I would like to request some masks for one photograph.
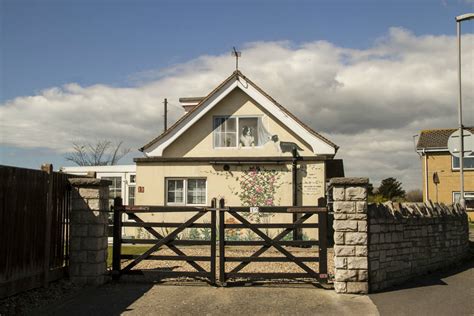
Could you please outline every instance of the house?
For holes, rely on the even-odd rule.
[[[122,197],[123,203],[127,205],[135,205],[136,171],[136,165],[115,165],[111,166],[86,166],[64,167],[60,169],[61,172],[78,175],[87,175],[93,172],[97,178],[99,178],[111,181],[112,183],[109,187],[109,204],[112,205],[115,197]],[[113,232],[113,217],[111,212],[109,215],[109,228],[108,230],[109,242],[112,242]],[[136,234],[123,228],[121,233],[126,237],[128,232],[132,236]],[[125,221],[128,219],[124,215],[123,220]]]
[[[460,196],[460,181],[459,168],[460,159],[452,156],[449,152],[447,146],[449,136],[457,129],[430,129],[421,131],[417,144],[416,149],[422,160],[423,190],[423,200],[449,204],[459,202]],[[471,221],[474,220],[474,154],[464,158],[464,181],[465,199]],[[474,132],[474,128],[470,128],[470,132]]]
[[[109,202],[111,206],[115,197],[122,197],[124,205],[135,205],[136,170],[136,165],[114,165],[112,166],[85,166],[63,167],[59,170],[65,173],[79,175],[86,175],[92,172],[96,175],[97,178],[108,180],[112,182],[111,186],[109,188]]]
[[[235,71],[226,79],[205,97],[180,98],[186,112],[175,124],[140,149],[146,157],[134,159],[137,165],[137,188],[136,199],[137,205],[203,206],[210,205],[212,198],[224,198],[226,205],[239,206],[259,206],[288,205],[317,206],[319,198],[325,198],[327,181],[333,176],[343,176],[343,161],[334,159],[338,146],[306,125],[239,71]],[[297,177],[297,182],[293,191],[293,170]],[[296,169],[292,169],[295,162]]]

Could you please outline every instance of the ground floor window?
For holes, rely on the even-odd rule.
[[[134,206],[135,204],[135,186],[129,186],[128,188],[129,192],[128,197],[128,205],[130,206]]]
[[[206,205],[206,179],[198,178],[171,178],[166,180],[166,200],[168,205]]]
[[[466,203],[466,207],[469,209],[474,209],[474,192],[464,192],[465,199]],[[461,196],[460,192],[453,192],[453,203],[459,203],[460,201],[460,196]]]

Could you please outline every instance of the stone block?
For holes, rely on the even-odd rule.
[[[347,219],[352,220],[367,220],[367,214],[361,213],[357,213],[355,214],[347,214]]]
[[[367,294],[368,292],[368,282],[347,282],[347,293],[354,294]]]
[[[81,274],[84,276],[96,276],[105,274],[106,270],[106,262],[102,262],[104,263],[92,263],[82,264],[81,267]]]
[[[345,233],[345,244],[350,245],[366,245],[367,243],[367,233],[355,232],[357,233],[352,232],[349,232]]]
[[[353,281],[357,281],[358,275],[358,271],[356,270],[351,270],[337,269],[335,275],[335,281],[340,282]]]
[[[347,283],[345,282],[336,282],[338,281],[334,282],[334,288],[337,294],[338,293],[347,293]]]
[[[346,200],[354,201],[358,201],[365,200],[367,197],[367,191],[365,187],[357,186],[353,186],[355,187],[348,186],[350,187],[346,187],[345,192],[345,196]]]
[[[98,199],[100,196],[100,187],[89,188],[85,187],[79,187],[78,190],[79,195],[87,199]]]
[[[356,213],[367,213],[367,201],[359,201],[354,203],[356,203]]]
[[[87,225],[71,223],[70,229],[71,235],[71,237],[86,237],[88,234],[88,229]]]
[[[368,247],[366,246],[357,246],[355,247],[356,252],[356,256],[363,257],[367,257],[368,255]]]
[[[335,257],[334,259],[336,271],[338,270],[336,269],[346,269],[347,267],[347,258],[345,257]]]
[[[84,254],[86,254],[88,264],[89,263],[97,263],[106,262],[107,258],[107,250],[101,250],[97,251],[89,251],[85,252],[84,250]]]
[[[338,213],[334,214],[334,219],[337,220],[346,220],[348,218],[348,214],[341,214]]]
[[[335,201],[333,204],[333,208],[335,213],[341,213],[345,214],[352,213],[356,213],[354,202],[349,202],[345,201],[343,202],[339,202]]]
[[[350,231],[352,232],[356,232],[358,229],[358,223],[357,221],[343,220],[335,220],[333,224],[333,227],[335,231],[344,232]]]
[[[374,235],[374,233],[370,233],[370,244],[373,245],[378,244],[379,242],[379,234],[375,233]]]
[[[343,245],[345,242],[344,233],[342,232],[335,232],[334,235],[334,241],[336,245]]]
[[[72,237],[71,235],[70,243],[70,247],[71,251],[73,251],[81,249],[81,238],[79,237]]]
[[[345,200],[345,191],[344,187],[337,187],[333,188],[333,200],[336,201],[340,201]]]
[[[88,236],[93,237],[100,237],[105,236],[105,225],[103,224],[98,224],[92,225],[93,224],[89,225],[87,230],[88,232]]]
[[[357,253],[356,252],[355,246],[345,246],[335,245],[334,248],[334,254],[337,256],[345,257],[349,256],[353,256]]]
[[[367,221],[358,221],[358,231],[361,232],[367,232]]]
[[[83,251],[72,251],[71,250],[70,255],[71,266],[75,264],[76,263],[87,263],[87,252]]]
[[[89,210],[89,207],[86,200],[82,198],[73,198],[71,202],[71,209],[74,211],[85,211]]]
[[[105,238],[93,237],[86,237],[81,239],[81,250],[100,250],[104,249],[103,243],[103,239]]]
[[[358,281],[368,281],[369,279],[368,274],[368,270],[358,270]]]
[[[365,257],[349,257],[351,258],[347,258],[347,268],[350,269],[368,269],[368,259]]]

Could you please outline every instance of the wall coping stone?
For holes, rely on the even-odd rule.
[[[372,203],[368,204],[368,214],[370,218],[394,218],[398,219],[405,218],[425,218],[448,217],[458,217],[467,215],[465,211],[460,204],[448,205],[429,202],[427,203],[417,203],[411,202],[401,203],[389,201],[381,204]]]
[[[89,178],[83,177],[85,178],[70,178],[69,181],[72,186],[80,187],[83,186],[96,186],[107,187],[113,183],[109,180],[106,180],[94,178]]]
[[[337,178],[332,178],[329,183],[330,186],[339,185],[367,185],[369,182],[369,178],[363,177],[335,177]]]

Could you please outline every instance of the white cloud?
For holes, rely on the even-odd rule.
[[[338,156],[345,159],[346,174],[350,175],[369,176],[376,184],[384,177],[395,176],[401,179],[407,188],[419,186],[421,181],[420,162],[413,148],[412,136],[425,128],[456,126],[457,112],[456,45],[455,36],[417,36],[404,29],[391,28],[387,36],[376,41],[372,47],[358,50],[339,47],[327,41],[319,41],[295,45],[290,42],[257,42],[247,44],[242,51],[241,70],[277,100],[315,129],[326,135],[341,147]],[[183,113],[178,104],[178,97],[205,95],[233,71],[233,61],[228,54],[217,56],[205,56],[162,70],[132,75],[138,83],[135,87],[119,88],[102,85],[83,87],[73,83],[45,90],[34,96],[19,97],[0,105],[2,144],[25,148],[43,146],[63,153],[71,147],[71,142],[103,138],[124,140],[134,148],[139,148],[162,131],[162,101],[165,96],[170,102],[170,122],[175,120]],[[474,35],[466,34],[463,38],[463,69],[465,116],[465,124],[474,124],[473,62]]]

